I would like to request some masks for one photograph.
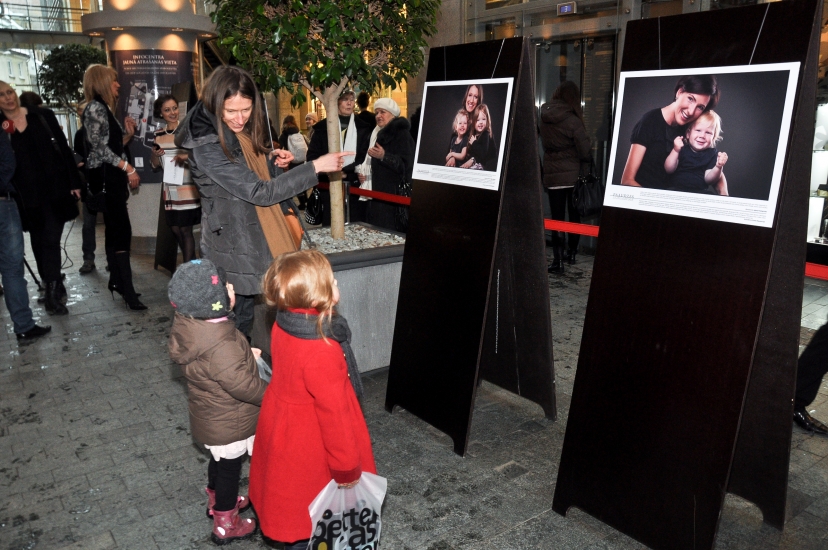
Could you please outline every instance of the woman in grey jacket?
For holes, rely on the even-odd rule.
[[[284,173],[293,157],[287,150],[268,151],[267,124],[261,98],[251,76],[245,70],[232,66],[223,66],[216,70],[205,83],[201,101],[194,106],[176,133],[176,145],[190,150],[191,173],[201,195],[202,214],[201,249],[203,255],[225,270],[236,291],[235,325],[247,336],[252,323],[254,295],[260,293],[262,277],[273,259],[267,239],[259,221],[257,207],[269,207],[287,200],[318,183],[317,173],[342,170],[342,157],[355,154],[347,152],[328,154]],[[275,162],[268,162],[271,179],[262,179],[254,170],[254,166],[265,154],[272,154]],[[243,142],[249,144],[248,152],[243,152]]]
[[[570,81],[565,81],[558,86],[553,95],[551,101],[542,105],[540,132],[544,149],[543,170],[543,182],[549,198],[552,219],[565,221],[565,210],[568,210],[570,222],[580,223],[580,217],[572,201],[572,192],[579,175],[582,162],[589,162],[591,158],[591,144],[584,125],[580,101],[580,91],[576,84]],[[564,273],[564,239],[556,232],[552,233],[552,241],[554,260],[547,270],[551,273]],[[569,248],[566,257],[570,264],[574,263],[579,241],[579,234],[568,234]]]

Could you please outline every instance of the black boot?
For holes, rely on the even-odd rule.
[[[58,287],[59,297],[62,304],[66,303],[68,299],[68,293],[64,284],[63,280],[58,280]]]
[[[563,248],[559,246],[553,246],[553,261],[548,267],[548,273],[560,274],[564,273],[565,269],[565,265],[563,261]]]
[[[577,250],[569,249],[566,254],[567,262],[571,265],[576,263],[576,258]]]
[[[115,257],[116,255],[114,251],[107,249],[106,252],[107,263],[109,275],[108,289],[111,293],[114,301],[114,293],[117,292],[121,294],[122,292],[119,286],[119,276]]]
[[[139,301],[133,286],[132,275],[129,252],[114,253],[115,258],[116,270],[118,273],[118,287],[128,307],[132,310],[145,310],[148,308]]]
[[[64,315],[68,313],[68,311],[61,301],[60,281],[51,281],[46,283],[45,300],[45,308],[48,313],[55,315]]]

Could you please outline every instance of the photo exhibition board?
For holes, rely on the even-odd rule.
[[[800,62],[774,64],[674,69],[651,71],[626,71],[621,73],[611,153],[604,205],[660,213],[768,227],[772,226],[776,209],[780,180],[786,155]],[[664,118],[662,111],[665,101],[675,94],[678,79],[695,75],[713,75],[716,79],[721,101],[691,124],[673,126],[668,131],[677,141],[665,162],[648,151],[637,172],[633,166],[632,145],[656,147],[649,133],[664,129],[652,126],[650,117]],[[703,109],[707,95],[691,96],[683,102],[674,102],[680,112],[676,118],[690,113],[693,108]],[[670,161],[671,156],[675,161],[669,172],[664,166],[658,166],[661,178],[642,166],[656,157],[660,164]],[[708,170],[715,181],[706,182]],[[645,176],[635,179],[643,171]]]
[[[773,224],[769,227],[609,206],[604,208],[575,381],[552,509],[563,515],[573,505],[654,549],[712,549],[727,489],[757,504],[770,524],[781,528],[784,522],[803,273],[811,142],[813,133],[821,3],[805,0],[761,5],[629,22],[621,71],[677,70],[791,63],[801,64]],[[617,145],[627,155],[631,143],[622,134]],[[660,107],[668,106],[675,98],[672,89]],[[722,116],[725,141],[728,135],[727,120]],[[731,96],[721,93],[721,108]]]
[[[431,181],[497,191],[500,185],[506,133],[510,112],[513,78],[481,79],[425,83],[413,174],[414,179]],[[468,159],[464,162],[456,160],[452,153]]]
[[[494,99],[499,107],[491,107],[492,137],[497,136],[499,180],[490,188],[413,177],[410,222],[404,254],[385,405],[388,412],[399,406],[452,437],[454,451],[462,456],[466,453],[479,375],[540,404],[547,416],[555,418],[554,378],[537,137],[529,45],[523,37],[431,49],[426,79],[431,99],[438,95],[433,90],[456,95],[441,112],[428,101],[424,107],[418,144],[418,159],[445,165],[453,137],[453,123],[459,110],[472,111]],[[494,346],[485,339],[498,328],[498,357],[487,357]],[[486,171],[448,166],[464,178]],[[500,316],[491,304],[499,298]],[[479,89],[465,94],[474,82]],[[505,350],[522,349],[506,357]]]

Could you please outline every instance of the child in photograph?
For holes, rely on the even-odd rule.
[[[256,452],[251,461],[250,474],[250,496],[264,535],[269,539],[284,543],[285,550],[306,550],[312,527],[308,507],[332,478],[344,489],[358,484],[362,471],[376,473],[370,437],[358,398],[362,391],[358,368],[350,344],[350,332],[346,320],[335,311],[340,295],[330,264],[323,254],[313,249],[283,254],[276,258],[264,276],[263,293],[268,305],[277,307],[276,318],[272,330],[272,380],[265,394],[256,435]]]
[[[675,137],[673,149],[664,162],[664,169],[670,177],[668,190],[718,195],[727,195],[726,184],[723,183],[722,170],[728,159],[727,153],[718,152],[715,146],[721,139],[721,119],[717,113],[711,110],[703,113],[688,127],[684,136]]]
[[[242,461],[245,454],[251,454],[260,407],[267,384],[259,377],[256,357],[262,354],[260,350],[251,348],[245,336],[237,330],[231,318],[235,295],[223,272],[207,259],[196,259],[178,266],[169,284],[168,296],[176,311],[169,341],[170,358],[181,366],[187,380],[190,424],[193,438],[207,448],[211,455],[208,467],[208,503],[207,514],[213,518],[212,541],[219,545],[250,537],[257,531],[254,519],[241,518],[238,513],[251,504],[246,497],[238,495]]]
[[[446,166],[452,167],[461,165],[465,161],[467,154],[467,148],[469,137],[468,127],[469,125],[469,113],[464,109],[460,109],[455,116],[453,124],[453,132],[450,143],[450,148],[446,158]]]
[[[478,170],[487,170],[491,171],[495,170],[495,166],[492,165],[497,157],[492,128],[490,112],[486,104],[481,104],[475,110],[472,116],[474,122],[472,134],[469,139],[468,157],[466,161],[461,167]]]

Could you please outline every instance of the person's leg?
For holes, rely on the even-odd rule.
[[[566,193],[566,189],[551,188],[547,188],[547,194],[549,199],[551,219],[561,221],[565,220]],[[564,254],[564,241],[559,231],[552,231],[553,262],[548,268],[548,272],[553,273],[564,273],[564,268],[563,258]]]
[[[83,274],[88,273],[95,269],[96,232],[97,213],[91,212],[85,202],[82,207],[83,215],[82,240],[83,264],[79,271]]]
[[[579,223],[582,221],[579,213],[573,202],[573,188],[567,188],[566,193],[566,204],[569,221],[575,223]],[[570,264],[574,264],[580,240],[580,235],[576,233],[568,233],[568,248],[567,259]]]
[[[215,493],[216,497],[215,511],[227,511],[232,510],[237,506],[239,485],[243,456],[231,459],[223,458],[216,462]]]
[[[816,397],[824,376],[828,371],[828,323],[818,329],[805,349],[800,356],[798,362],[795,396],[794,401],[794,421],[800,426],[807,430],[824,435],[828,435],[828,426],[810,416],[806,408],[813,402]]]
[[[252,326],[254,315],[255,295],[244,295],[236,294],[236,299],[235,306],[233,310],[235,314],[235,327],[241,332],[250,340],[250,331]]]
[[[3,244],[0,248],[0,274],[4,291],[3,297],[13,323],[15,333],[19,335],[27,332],[36,326],[30,308],[26,281],[24,277],[24,269],[23,256],[24,244],[22,227],[16,203],[12,200],[0,199],[0,239]]]
[[[193,230],[193,226],[180,226],[181,238],[179,245],[182,250],[183,262],[188,262],[195,259],[195,244]]]

